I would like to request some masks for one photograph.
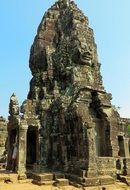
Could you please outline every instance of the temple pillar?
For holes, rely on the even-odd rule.
[[[85,129],[87,138],[86,140],[87,142],[87,154],[88,154],[86,158],[87,160],[86,177],[90,178],[92,177],[96,177],[97,175],[97,164],[96,157],[97,159],[96,150],[96,133],[95,124],[93,118],[90,114],[89,106],[92,101],[91,92],[89,91],[84,91],[82,94],[82,96],[79,101],[78,108],[78,113],[80,113],[80,117],[82,118],[83,126],[84,124],[83,128]]]
[[[26,156],[27,152],[26,154],[27,150],[27,132],[28,126],[26,121],[25,120],[21,120],[19,128],[19,132],[18,151],[17,167],[17,171],[19,176],[19,179],[25,179],[26,177]]]
[[[130,157],[129,148],[129,138],[125,138],[124,136],[123,140],[124,138],[124,147],[125,157],[128,158]]]
[[[118,155],[119,149],[118,140],[115,139],[117,139],[118,129],[118,119],[116,114],[114,110],[112,110],[114,109],[110,107],[106,107],[102,106],[101,108],[103,113],[106,115],[105,118],[108,123],[110,132],[110,144],[108,148],[109,154],[109,155],[113,157],[117,157]]]
[[[89,154],[88,159],[88,163],[86,177],[96,177],[97,175],[97,171],[96,156],[96,148],[95,137],[96,133],[95,135],[95,130],[93,126],[92,128],[88,128],[87,131],[88,148],[88,156]]]

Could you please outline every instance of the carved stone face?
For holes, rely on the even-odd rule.
[[[18,115],[19,113],[19,106],[18,101],[15,95],[13,94],[10,99],[9,111],[10,115]]]
[[[92,64],[93,55],[93,51],[91,47],[89,46],[86,45],[88,44],[82,44],[82,45],[78,47],[74,50],[74,54],[73,57],[74,61],[78,64],[87,65],[91,66]]]

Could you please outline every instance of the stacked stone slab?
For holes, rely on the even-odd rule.
[[[119,115],[113,107],[111,103],[111,94],[107,93],[104,88],[102,82],[102,78],[100,72],[100,63],[98,62],[97,47],[94,38],[93,30],[89,26],[88,19],[77,6],[73,1],[67,0],[59,0],[46,12],[38,28],[38,31],[33,44],[31,48],[29,64],[33,77],[30,82],[30,88],[27,99],[23,103],[21,107],[21,114],[19,114],[19,108],[17,98],[13,95],[10,101],[10,116],[8,126],[9,141],[10,150],[8,156],[8,168],[11,168],[11,160],[12,144],[17,140],[18,147],[17,170],[21,178],[29,167],[33,166],[36,172],[53,172],[57,171],[65,173],[67,178],[72,180],[76,180],[86,186],[113,183],[116,173],[116,166],[115,162],[120,150],[118,138],[119,129],[121,125],[121,120]],[[102,178],[105,174],[106,177]]]
[[[1,168],[5,167],[7,154],[7,143],[6,145],[7,137],[7,121],[2,117],[0,117],[0,168]]]

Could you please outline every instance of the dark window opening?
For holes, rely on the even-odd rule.
[[[34,165],[32,164],[36,163],[36,129],[34,127],[30,127],[28,128],[27,137],[27,155],[26,162],[27,166]]]
[[[118,136],[118,141],[119,149],[118,156],[123,157],[125,157],[124,142],[123,136]]]

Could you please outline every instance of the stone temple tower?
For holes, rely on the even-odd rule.
[[[17,141],[18,145],[17,171],[21,177],[29,169],[43,173],[46,171],[53,172],[58,171],[66,174],[66,177],[70,179],[74,178],[86,185],[93,185],[101,183],[102,179],[101,176],[107,175],[103,182],[104,183],[112,182],[116,172],[115,159],[119,154],[120,149],[118,140],[118,133],[120,121],[119,114],[113,108],[111,104],[111,94],[107,93],[104,89],[100,72],[100,64],[97,55],[97,47],[94,38],[93,31],[89,26],[88,19],[76,5],[73,1],[67,0],[58,0],[45,14],[38,28],[37,34],[31,47],[29,64],[32,74],[32,78],[30,82],[30,88],[27,99],[23,103],[20,114],[16,113],[10,115],[8,128],[10,152],[8,156],[8,169],[11,165],[10,159],[12,148],[11,143]],[[18,105],[18,103],[13,104]]]

